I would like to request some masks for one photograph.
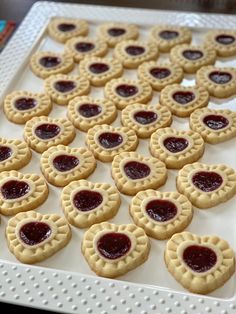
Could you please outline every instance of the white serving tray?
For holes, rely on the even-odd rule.
[[[229,314],[236,313],[236,274],[225,285],[208,296],[195,295],[187,293],[168,272],[165,266],[163,256],[166,241],[151,240],[152,249],[148,261],[141,266],[116,280],[110,280],[94,276],[84,259],[80,249],[81,241],[84,231],[72,227],[73,236],[68,246],[50,258],[35,266],[21,265],[8,250],[4,234],[7,221],[7,217],[2,217],[0,228],[0,301],[7,302],[57,311],[71,313],[119,314],[123,313],[146,314],[161,314],[168,313],[183,314],[200,313]],[[24,89],[39,91],[43,90],[43,81],[38,78],[30,71],[28,64],[30,55],[37,49],[62,51],[63,45],[56,43],[47,36],[46,27],[51,17],[56,16],[74,17],[86,19],[90,22],[91,36],[95,36],[95,29],[98,24],[107,20],[134,23],[140,25],[141,37],[145,36],[150,25],[165,23],[188,26],[192,28],[194,36],[194,42],[200,42],[203,32],[208,28],[236,28],[236,16],[209,14],[198,14],[162,11],[134,9],[41,2],[34,5],[9,43],[0,56],[0,100],[7,93],[14,90]],[[227,240],[236,252],[236,223],[235,198],[226,203],[208,210],[194,210],[194,218],[187,230],[200,235],[207,234],[216,234]],[[206,152],[200,161],[208,163],[225,163],[236,169],[235,148],[235,139],[215,146],[206,144]],[[61,189],[50,186],[50,198],[37,210],[42,213],[62,213],[59,200]],[[8,122],[1,111],[0,118],[0,136],[10,138],[22,138],[23,127]],[[97,169],[88,179],[95,182],[109,182],[114,184],[110,174],[110,164],[98,163]],[[122,195],[122,204],[116,217],[110,221],[117,223],[128,223],[132,222],[128,212],[128,208],[131,198]],[[221,101],[211,98],[209,108],[228,108],[235,111],[236,102],[234,98]],[[33,152],[32,161],[21,171],[40,173],[39,164],[40,155]],[[159,190],[164,191],[175,191],[175,179],[178,171],[168,170],[168,182]],[[188,119],[175,118],[172,127],[179,129],[188,129]],[[70,146],[84,146],[85,133],[77,130],[77,136]],[[50,116],[65,116],[67,108],[55,105]],[[148,141],[141,140],[138,148],[138,152],[148,155]],[[228,58],[216,61],[218,65],[229,65],[236,66],[236,59]],[[186,75],[183,84],[188,85],[194,85],[194,76]],[[92,88],[92,95],[102,98],[103,88]],[[125,76],[135,77],[135,71],[125,71]],[[154,97],[151,103],[158,103],[159,93],[154,93]],[[164,60],[168,59],[168,54],[159,58]],[[113,124],[119,126],[119,118]]]

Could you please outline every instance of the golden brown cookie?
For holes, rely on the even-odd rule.
[[[216,50],[218,56],[222,57],[226,57],[233,56],[236,54],[236,31],[232,30],[212,30],[208,32],[207,33],[205,37],[204,43],[206,46],[210,46],[211,48]]]

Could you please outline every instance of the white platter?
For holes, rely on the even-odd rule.
[[[93,276],[80,251],[81,241],[84,231],[73,228],[73,235],[70,244],[57,254],[36,266],[26,266],[17,262],[13,255],[9,253],[4,236],[7,218],[3,216],[0,228],[0,301],[8,302],[68,313],[122,314],[120,313],[161,314],[167,313],[184,314],[198,313],[231,314],[236,313],[236,274],[223,287],[206,297],[187,293],[166,270],[163,258],[163,254],[166,241],[151,240],[152,247],[150,256],[147,262],[140,267],[117,280],[109,280]],[[5,94],[13,90],[24,89],[41,92],[44,82],[31,73],[28,66],[29,57],[36,49],[62,51],[63,45],[55,43],[47,36],[46,27],[51,17],[56,16],[63,16],[83,18],[90,22],[91,36],[95,36],[95,29],[98,24],[105,21],[112,20],[140,24],[141,37],[144,37],[149,26],[164,23],[184,25],[192,28],[195,42],[199,42],[203,32],[207,28],[236,28],[236,16],[215,15],[132,9],[41,2],[34,5],[21,25],[9,43],[0,56],[0,99],[3,99]],[[195,209],[193,220],[187,230],[200,235],[207,234],[216,234],[227,240],[236,252],[236,230],[234,226],[236,219],[235,198],[226,203],[208,210],[201,210]],[[235,139],[215,146],[206,145],[206,151],[201,161],[207,163],[225,163],[236,169],[235,150]],[[50,186],[50,198],[37,210],[42,213],[50,213],[57,212],[62,214],[59,201],[60,189]],[[22,138],[23,127],[9,123],[1,111],[0,118],[0,135],[9,138]],[[95,182],[106,182],[114,183],[110,175],[110,164],[105,165],[99,162],[96,171],[88,179]],[[117,216],[111,221],[117,223],[128,223],[132,221],[128,213],[130,198],[122,195],[122,204]],[[211,98],[209,108],[228,108],[235,111],[236,102],[234,98],[221,101]],[[32,162],[21,171],[40,173],[39,164],[40,154],[33,153]],[[159,190],[166,191],[175,191],[175,178],[178,171],[168,171],[168,182]],[[175,117],[172,126],[178,129],[188,129],[188,120]],[[77,130],[77,136],[70,146],[84,146],[85,133]],[[65,116],[66,108],[54,105],[51,116]],[[148,155],[148,140],[139,142],[138,152]],[[217,60],[218,65],[231,65],[236,67],[236,60],[229,58]],[[92,94],[98,97],[103,96],[102,88],[92,88]],[[184,84],[194,85],[194,76],[186,76]],[[126,71],[124,76],[135,77],[135,71]],[[158,101],[159,93],[154,93],[153,103]],[[119,117],[113,125],[119,125]],[[163,60],[169,58],[162,55]]]

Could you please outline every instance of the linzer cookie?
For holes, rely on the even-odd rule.
[[[145,190],[137,193],[132,200],[129,210],[132,217],[136,225],[144,229],[147,235],[159,240],[163,240],[169,238],[174,234],[182,231],[188,226],[192,219],[193,213],[192,205],[185,196],[176,192],[161,192],[153,190]]]
[[[192,163],[184,166],[179,172],[177,179],[177,187],[178,191],[186,196],[191,202],[195,206],[202,209],[213,207],[223,202],[225,202],[234,196],[236,192],[236,175],[235,170],[223,164],[213,165],[208,165],[200,163]]]
[[[107,183],[95,183],[84,180],[81,180],[72,182],[63,189],[61,197],[61,201],[64,214],[69,223],[79,228],[86,228],[91,226],[97,223],[108,220],[115,216],[119,208],[121,202],[119,193],[116,188],[111,185]]]
[[[30,264],[36,263],[44,260],[53,255],[67,245],[71,238],[71,232],[70,227],[64,218],[56,214],[46,214],[42,215],[33,211],[25,213],[20,213],[9,220],[6,229],[6,236],[9,249],[20,262]]]
[[[205,87],[197,86],[183,86],[176,84],[170,85],[165,87],[161,92],[160,97],[160,104],[168,107],[171,112],[175,115],[181,117],[189,117],[192,112],[198,108],[204,107],[208,105],[209,98],[209,94]]]
[[[232,30],[211,30],[206,34],[204,42],[206,46],[209,46],[216,50],[218,56],[225,57],[227,57],[232,56],[236,54],[236,31]]]
[[[162,128],[153,133],[151,137],[150,146],[150,150],[152,155],[157,158],[161,160],[165,163],[167,168],[180,169],[186,164],[192,163],[196,161],[203,155],[204,151],[204,141],[200,134],[196,132],[190,131],[180,131],[170,128]]]
[[[190,119],[190,125],[191,129],[199,133],[203,138],[207,142],[211,144],[215,144],[231,139],[236,136],[236,113],[226,109],[222,110],[217,110],[206,108],[196,110],[191,114]]]
[[[205,294],[209,293],[222,286],[228,281],[235,271],[235,260],[234,253],[227,242],[221,238],[213,235],[201,236],[201,237],[188,232],[184,232],[173,235],[172,237],[167,243],[165,251],[165,262],[169,271],[178,282],[185,288],[194,293]]]
[[[150,249],[150,244],[149,239],[145,234],[144,230],[132,224],[124,225],[119,225],[111,224],[107,222],[93,225],[85,232],[82,242],[82,252],[91,269],[98,275],[110,278],[114,278],[122,275],[136,268],[147,260]]]

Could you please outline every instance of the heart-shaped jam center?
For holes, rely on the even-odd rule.
[[[108,65],[105,63],[94,63],[90,65],[89,68],[90,71],[95,74],[98,74],[106,72],[109,70],[109,65]]]
[[[168,150],[172,153],[177,153],[182,151],[188,147],[189,143],[187,139],[179,137],[167,137],[163,142],[163,144],[167,150]]]
[[[124,97],[129,97],[133,96],[138,93],[138,87],[134,86],[135,85],[122,84],[116,87],[116,92],[119,96]]]
[[[192,102],[195,98],[195,94],[191,92],[185,91],[187,92],[183,91],[177,91],[179,92],[175,92],[172,97],[173,97],[174,100],[178,103],[182,105],[188,104],[188,103]]]
[[[192,181],[193,183],[196,187],[204,192],[211,192],[217,189],[222,185],[223,181],[222,177],[217,173],[216,172],[204,171],[199,171],[192,177]]]
[[[57,124],[44,123],[36,127],[35,132],[36,136],[40,138],[41,139],[46,140],[51,139],[55,137],[60,133],[61,129]]]
[[[76,27],[74,24],[70,23],[62,23],[57,26],[60,31],[65,32],[69,32],[75,29]]]
[[[156,121],[158,117],[156,113],[152,111],[139,111],[134,114],[134,119],[139,123],[143,125],[151,124],[152,123]]]
[[[208,126],[210,128],[214,130],[218,130],[226,127],[230,124],[229,123],[228,119],[223,116],[219,115],[208,115],[203,118],[203,120],[204,124]]]
[[[171,72],[169,69],[165,68],[153,68],[150,70],[150,74],[157,79],[163,79],[169,76],[170,76]]]
[[[232,75],[229,73],[228,72],[214,71],[215,72],[211,72],[209,75],[210,81],[211,79],[214,83],[219,84],[225,84],[232,80]]]
[[[79,160],[77,157],[69,155],[59,155],[53,159],[53,165],[58,171],[62,172],[69,171],[74,168],[79,164]]]
[[[75,90],[76,85],[74,81],[64,80],[59,80],[61,81],[56,81],[54,84],[54,88],[59,92],[64,93],[72,91],[74,88]]]
[[[40,58],[39,62],[43,67],[48,68],[52,68],[57,66],[61,63],[61,59],[59,57],[51,56],[46,56],[41,58]]]
[[[157,199],[149,202],[146,206],[146,211],[149,216],[154,220],[158,222],[164,222],[172,219],[176,216],[177,212],[177,208],[174,203],[173,203],[170,201]]]
[[[101,237],[99,239],[97,243],[97,248],[100,254],[106,258],[108,259],[112,259],[113,260],[121,257],[128,253],[131,247],[131,241],[129,237],[126,234],[122,233],[111,232],[105,234]]]
[[[30,222],[25,224],[20,228],[19,235],[22,241],[26,244],[31,246],[34,245],[38,244],[49,238],[52,232],[52,231],[49,225],[43,222]]]
[[[125,49],[126,52],[130,55],[135,56],[143,54],[145,52],[145,48],[141,46],[129,45],[131,46],[127,46]]]
[[[176,31],[166,30],[164,30],[160,32],[159,35],[162,39],[169,40],[171,40],[177,38],[179,35],[180,34]]]
[[[98,192],[87,190],[83,190],[78,192],[74,195],[73,202],[75,207],[79,210],[85,212],[90,211],[98,207],[103,201],[103,196]]]
[[[93,43],[85,42],[79,42],[75,44],[75,49],[78,51],[84,53],[82,52],[87,52],[92,50],[96,47],[95,46]]]
[[[194,271],[200,273],[205,272],[214,267],[217,261],[217,256],[215,252],[210,248],[203,246],[195,245],[191,245],[186,248],[183,253],[183,259],[186,264]]]
[[[104,148],[109,149],[119,146],[123,141],[123,138],[121,134],[113,132],[104,132],[99,135],[98,140],[99,142]]]
[[[126,33],[126,30],[122,28],[115,27],[113,28],[108,29],[108,33],[110,36],[117,37],[122,35]]]
[[[141,179],[146,177],[150,174],[151,170],[149,166],[146,164],[136,161],[129,161],[131,162],[127,162],[124,166],[124,171],[127,176],[131,179],[134,180]]]
[[[101,106],[94,104],[83,104],[79,106],[78,110],[81,115],[86,118],[94,117],[95,116],[99,115],[102,111],[102,110]]]
[[[2,185],[1,189],[1,193],[4,198],[7,199],[16,199],[21,197],[25,195],[30,191],[30,187],[26,182],[17,180],[10,180],[8,181]]]
[[[0,162],[4,161],[12,156],[12,152],[13,153],[11,148],[7,146],[4,146],[0,145]]]
[[[235,42],[235,38],[233,36],[229,35],[225,35],[221,34],[223,35],[219,35],[214,39],[219,43],[225,45],[227,45],[231,44]]]
[[[20,111],[28,110],[33,108],[36,107],[37,103],[36,99],[32,98],[28,98],[22,97],[23,98],[19,98],[15,100],[14,105],[15,108]]]
[[[203,53],[199,50],[184,50],[186,51],[182,51],[184,52],[182,53],[185,58],[189,60],[197,60],[203,57]]]

